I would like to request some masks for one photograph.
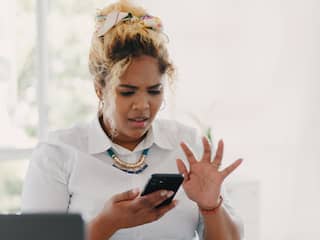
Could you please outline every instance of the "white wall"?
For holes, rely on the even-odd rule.
[[[230,162],[238,157],[243,157],[245,162],[231,180],[253,179],[260,182],[260,240],[271,240],[319,239],[320,231],[316,219],[320,213],[320,176],[316,173],[320,167],[320,67],[320,0],[255,0],[239,1],[235,0],[159,1],[142,1],[150,12],[162,17],[166,31],[169,35],[171,52],[179,71],[178,89],[176,95],[176,110],[181,113],[188,111],[195,113],[213,127],[215,138],[224,138],[226,146],[225,161]]]

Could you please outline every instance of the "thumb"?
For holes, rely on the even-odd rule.
[[[111,200],[114,202],[118,202],[122,201],[131,200],[135,199],[139,194],[140,192],[138,188],[136,188],[134,189],[117,194],[113,196]]]

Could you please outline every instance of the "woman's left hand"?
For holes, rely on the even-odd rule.
[[[219,141],[218,146],[215,157],[213,161],[211,161],[211,148],[209,142],[205,136],[202,140],[204,148],[204,152],[202,158],[199,160],[196,159],[192,152],[185,143],[181,143],[181,146],[186,156],[189,163],[189,172],[186,166],[181,159],[177,159],[177,166],[180,173],[184,175],[183,187],[188,197],[192,200],[198,204],[199,208],[204,209],[212,209],[216,207],[219,203],[219,198],[222,184],[225,178],[238,167],[241,163],[243,159],[239,159],[224,169],[220,171],[219,170],[222,161],[223,153],[223,149],[224,145],[222,140]]]

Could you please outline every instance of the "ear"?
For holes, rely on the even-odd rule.
[[[99,100],[102,100],[103,99],[102,92],[102,88],[100,84],[95,81],[94,84],[95,91],[97,96],[98,96]]]

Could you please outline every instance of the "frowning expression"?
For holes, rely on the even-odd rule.
[[[116,96],[115,100],[116,108],[114,118],[118,134],[115,140],[122,142],[137,141],[148,131],[160,107],[163,100],[163,88],[162,75],[159,70],[159,65],[157,59],[145,55],[134,58],[123,75],[121,76],[119,85],[116,88]]]

